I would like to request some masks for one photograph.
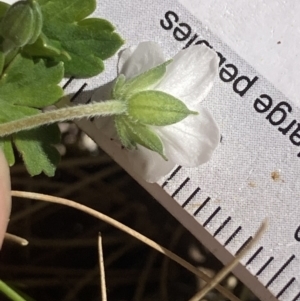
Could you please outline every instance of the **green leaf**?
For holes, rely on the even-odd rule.
[[[157,66],[127,81],[126,83],[119,92],[119,95],[124,97],[125,98],[129,97],[134,94],[140,91],[142,91],[150,87],[155,84],[160,80],[162,79],[166,72],[166,66],[172,62],[172,60],[169,60],[164,63]]]
[[[5,57],[4,53],[0,50],[0,73],[1,75],[4,67],[5,61]]]
[[[9,103],[13,102],[15,104],[37,108],[42,108],[46,106],[54,104],[63,94],[63,90],[58,85],[63,77],[63,64],[61,63],[50,66],[46,65],[45,60],[39,60],[35,62],[31,59],[18,55],[4,72],[0,81],[0,100]]]
[[[58,85],[63,76],[63,64],[48,65],[42,60],[34,61],[19,54],[15,58],[5,70],[0,81],[0,104],[1,108],[0,123],[8,122],[41,113],[40,108],[53,104],[59,100],[63,94],[63,90]],[[52,145],[59,142],[59,130],[57,124],[28,131],[23,131],[7,137],[0,138],[0,144],[10,165],[14,165],[14,155],[12,147],[13,142],[22,157],[29,173],[33,176],[43,172],[49,176],[54,175],[55,167],[59,160],[59,155],[56,149]]]
[[[39,0],[40,5],[44,6],[43,14],[45,19],[56,21],[61,21],[65,23],[70,23],[74,22],[79,21],[87,17],[95,11],[97,2],[94,0],[84,0],[86,1],[78,0]]]
[[[0,0],[0,19],[3,17],[7,10],[10,6],[10,5],[4,2],[1,2]]]
[[[113,56],[123,43],[123,41],[118,34],[114,32],[114,28],[112,24],[105,20],[96,18],[84,19],[94,11],[96,6],[96,1],[92,0],[87,0],[83,1],[79,0],[39,0],[44,18],[43,33],[48,37],[50,41],[57,45],[56,47],[68,53],[71,59],[71,61],[63,57],[55,58],[57,60],[63,60],[65,64],[65,73],[67,76],[86,77],[90,77],[98,74],[104,70],[103,60]]]
[[[60,47],[60,44],[58,44],[54,45],[54,42],[49,40],[44,34],[41,34],[34,44],[28,45],[26,45],[23,49],[23,53],[30,55],[28,56],[48,57],[54,57],[62,55],[62,50],[56,47]]]
[[[17,149],[21,155],[24,161],[26,167],[31,176],[37,175],[43,172],[49,177],[54,176],[55,171],[58,164],[60,160],[60,156],[58,152],[52,145],[60,142],[60,133],[59,128],[55,125],[49,125],[51,126],[42,127],[28,131],[19,132],[15,135],[13,139]]]
[[[4,68],[15,58],[19,51],[19,48],[14,48],[16,49],[11,48],[12,44],[9,41],[5,40],[4,40],[2,44],[3,48],[3,52],[5,53],[5,59]],[[1,37],[0,39],[0,44],[1,42]]]
[[[141,123],[146,124],[158,126],[164,126],[176,123],[182,120],[191,114],[199,114],[196,112],[190,111],[184,103],[178,99],[166,93],[159,91],[147,90],[149,91],[145,91],[139,92],[131,96],[131,97],[128,101],[128,114],[132,119]]]
[[[122,116],[116,116],[114,120],[118,135],[122,144],[128,149],[132,149],[137,148],[137,144],[141,145],[159,154],[166,160],[167,160],[164,154],[164,148],[161,140],[157,134],[153,132],[150,128],[144,125],[137,122],[133,122],[130,118],[120,115]]]

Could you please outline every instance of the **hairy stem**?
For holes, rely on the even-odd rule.
[[[0,137],[6,136],[20,131],[27,130],[38,127],[44,125],[52,124],[57,122],[66,121],[88,117],[89,118],[93,117],[106,116],[125,113],[126,109],[126,105],[123,102],[115,100],[106,101],[97,103],[93,103],[85,105],[79,105],[72,107],[68,107],[50,111],[43,113],[26,117],[13,121],[8,122],[6,123],[0,124]]]

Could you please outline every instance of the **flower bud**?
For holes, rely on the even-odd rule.
[[[40,8],[36,1],[20,1],[13,4],[6,12],[1,22],[0,27],[0,34],[7,40],[13,43],[15,47],[21,47],[27,44],[34,43],[40,34],[42,27],[42,16]]]
[[[43,19],[42,12],[40,6],[37,2],[38,1],[32,1],[31,7],[33,12],[33,18],[34,23],[33,26],[33,30],[32,35],[27,44],[32,44],[36,42],[41,33],[43,24]]]

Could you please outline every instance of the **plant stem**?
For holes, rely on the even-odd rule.
[[[27,301],[17,293],[10,287],[2,281],[0,279],[0,291],[5,295],[11,300],[16,301]]]
[[[103,116],[116,115],[124,113],[126,110],[126,106],[123,102],[116,100],[110,100],[108,101],[88,104],[86,105],[79,105],[72,107],[68,107],[50,111],[43,113],[26,117],[13,121],[8,122],[6,123],[0,124],[0,137],[6,136],[20,131],[27,130],[41,126],[63,121],[67,121],[75,119],[87,118]]]

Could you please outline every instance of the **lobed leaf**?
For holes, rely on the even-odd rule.
[[[4,101],[8,103],[11,103],[38,108],[42,108],[46,106],[54,104],[63,94],[63,90],[58,85],[63,76],[63,63],[59,63],[54,65],[47,65],[44,60],[39,60],[35,62],[29,58],[18,54],[13,61],[9,65],[4,72],[0,81],[0,101]]]
[[[58,85],[63,76],[63,64],[48,65],[42,60],[36,61],[18,54],[5,70],[0,80],[0,104],[1,108],[0,123],[12,121],[36,114],[41,113],[40,108],[53,104],[58,101],[63,94],[63,90]],[[60,138],[59,130],[57,125],[51,125],[32,130],[19,132],[10,136],[0,138],[0,146],[3,150],[10,166],[14,164],[15,160],[12,145],[13,142],[23,159],[28,172],[33,176],[43,172],[49,176],[54,176],[55,167],[58,163],[59,159],[59,155],[56,149],[52,145],[59,142]]]
[[[16,134],[13,138],[15,144],[17,149],[21,155],[27,169],[30,175],[34,176],[39,174],[43,171],[48,177],[54,176],[55,171],[58,164],[60,160],[60,156],[58,152],[52,145],[60,142],[60,133],[59,129],[57,125],[52,125],[48,126],[42,127],[28,131],[23,131]]]
[[[96,1],[92,0],[39,0],[44,18],[43,32],[49,40],[49,44],[64,52],[68,53],[69,59],[67,56],[53,57],[57,61],[62,60],[65,64],[65,75],[69,76],[84,77],[90,77],[98,74],[104,70],[103,60],[113,56],[123,43],[123,41],[120,36],[114,32],[114,28],[112,24],[106,20],[95,18],[84,19],[95,10],[96,5]],[[38,51],[32,51],[36,48],[35,44],[33,47],[24,49],[31,55],[35,55]]]
[[[2,72],[4,67],[5,61],[5,56],[3,52],[1,50],[0,52],[0,75]]]
[[[92,13],[93,13],[96,8],[96,4],[97,4],[96,0],[84,0],[86,1],[78,0],[39,0],[40,6],[44,6],[43,13],[44,18],[48,20],[53,22],[57,21],[61,21],[65,23],[70,23],[79,21],[87,17]]]
[[[0,1],[0,19],[3,17],[7,10],[10,6],[10,5],[4,2]]]
[[[42,33],[38,38],[34,44],[28,45],[25,46],[22,51],[26,54],[30,56],[37,57],[42,57],[49,58],[61,56],[63,53],[62,49],[59,49],[60,45],[51,41]],[[69,59],[69,57],[66,58]]]

